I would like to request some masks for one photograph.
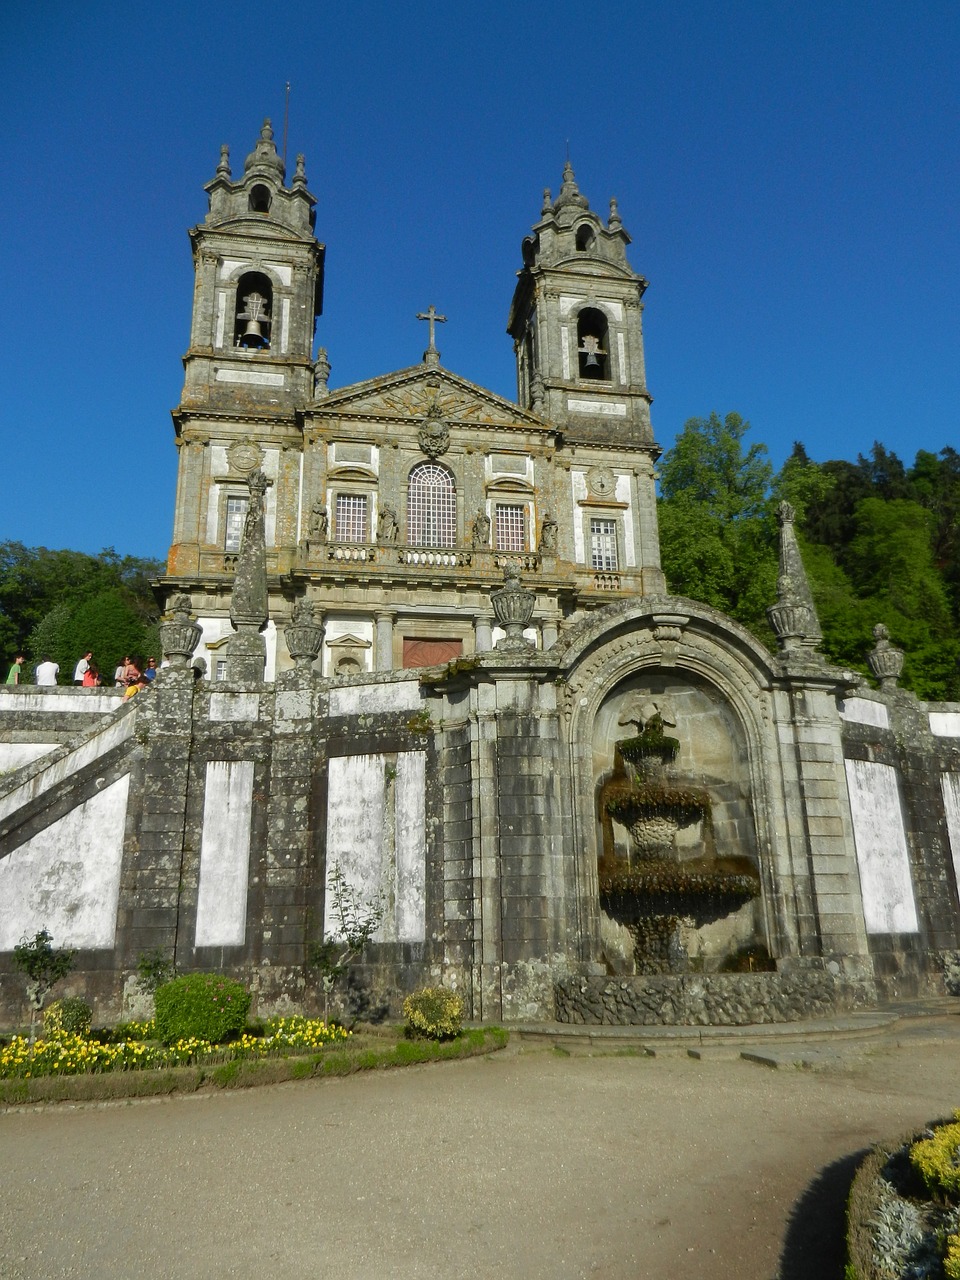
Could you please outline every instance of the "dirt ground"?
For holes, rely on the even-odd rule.
[[[843,1203],[858,1156],[874,1141],[951,1113],[960,1103],[960,1015],[902,1025],[878,1039],[816,1046],[809,1068],[793,1066],[791,1046],[777,1070],[741,1059],[737,1048],[706,1049],[699,1060],[668,1046],[652,1058],[630,1053],[568,1053],[523,1043],[492,1057],[347,1078],[144,1102],[12,1110],[0,1114],[0,1274],[4,1277],[191,1277],[334,1277],[343,1278],[485,1277],[787,1280],[831,1280],[842,1275]]]

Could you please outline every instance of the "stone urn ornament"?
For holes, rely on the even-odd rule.
[[[202,635],[202,629],[192,612],[190,598],[185,594],[178,594],[172,601],[170,607],[170,618],[160,624],[159,631],[163,653],[172,668],[182,670],[186,669]]]
[[[872,630],[876,643],[874,649],[867,654],[868,664],[873,675],[880,683],[881,692],[895,690],[904,664],[904,652],[890,643],[888,627],[879,622]]]
[[[316,617],[313,604],[302,599],[296,603],[291,620],[284,629],[285,640],[289,654],[294,659],[298,671],[308,675],[320,651],[325,634],[325,626]]]
[[[524,628],[529,625],[536,601],[535,593],[522,587],[520,580],[520,566],[516,561],[509,561],[504,568],[504,586],[491,594],[490,599],[497,621],[506,633],[496,644],[497,649],[520,652],[528,651],[534,647],[523,635]]]

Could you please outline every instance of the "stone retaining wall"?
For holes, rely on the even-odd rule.
[[[704,974],[614,977],[602,976],[567,976],[555,983],[556,1020],[570,1024],[620,1025],[750,1025],[828,1016],[838,1011],[870,1006],[877,998],[872,983],[853,981],[820,970],[800,973]]]

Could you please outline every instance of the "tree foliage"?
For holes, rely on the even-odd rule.
[[[775,597],[778,561],[776,531],[769,495],[773,472],[764,446],[756,443],[744,450],[744,438],[750,426],[738,414],[730,413],[722,419],[714,412],[709,418],[690,419],[661,464],[660,520],[663,567],[672,591],[707,603],[740,621],[768,643],[773,639],[766,620],[766,608]]]
[[[159,654],[156,627],[158,611],[149,583],[163,571],[162,561],[119,555],[110,547],[95,557],[75,551],[25,547],[21,542],[0,542],[0,651],[9,663],[16,651],[24,651],[33,664],[47,654],[60,664],[62,681],[69,681],[77,658],[90,648],[103,674],[108,677],[126,652]]]
[[[872,625],[883,621],[906,656],[902,683],[930,701],[960,698],[960,455],[953,448],[918,452],[912,469],[879,443],[855,461],[813,462],[799,442],[777,476],[772,477],[762,445],[743,450],[747,425],[736,413],[689,421],[663,461],[660,512],[663,565],[672,591],[706,602],[738,619],[770,644],[764,610],[776,596],[775,504],[785,498],[796,508],[798,538],[822,626],[824,653],[834,662],[867,673],[866,655],[873,643]]]

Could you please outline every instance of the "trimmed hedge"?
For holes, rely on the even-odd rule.
[[[179,977],[158,987],[155,996],[155,1022],[157,1036],[165,1045],[193,1038],[219,1043],[243,1032],[250,1004],[250,995],[240,983],[219,974],[194,973]]]
[[[464,1001],[458,993],[441,987],[425,987],[414,992],[404,1000],[403,1009],[410,1031],[414,1034],[437,1040],[447,1039],[460,1035],[464,1010]]]

